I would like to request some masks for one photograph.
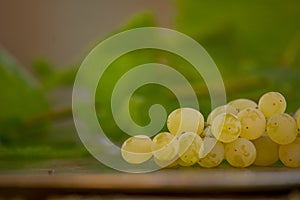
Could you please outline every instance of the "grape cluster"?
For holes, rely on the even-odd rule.
[[[159,133],[152,139],[147,136],[141,135],[131,137],[124,142],[121,149],[122,156],[127,162],[135,164],[143,163],[148,160],[153,156],[155,163],[161,167],[172,167],[177,165],[184,166],[191,166],[197,163],[202,167],[207,168],[217,167],[225,158],[232,167],[247,167],[253,164],[257,166],[268,166],[273,164],[279,160],[287,167],[300,167],[300,137],[298,137],[298,131],[300,128],[300,108],[292,117],[288,114],[284,113],[286,109],[286,101],[283,95],[277,92],[268,92],[261,96],[258,103],[248,99],[237,99],[232,101],[225,105],[216,108],[208,115],[206,123],[202,114],[197,110],[190,108],[180,108],[175,110],[169,114],[167,122],[168,132]]]

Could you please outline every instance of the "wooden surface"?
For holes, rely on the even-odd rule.
[[[243,169],[215,169],[211,170],[199,169],[185,170],[176,170],[162,170],[157,172],[145,174],[112,173],[78,174],[58,174],[54,173],[24,174],[4,174],[0,175],[0,195],[7,196],[17,193],[25,196],[31,194],[47,196],[55,194],[63,195],[70,194],[97,194],[105,195],[120,194],[131,195],[184,196],[215,195],[251,195],[282,195],[287,194],[293,191],[298,191],[300,187],[300,169],[271,169],[265,170]]]

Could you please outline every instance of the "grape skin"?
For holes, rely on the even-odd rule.
[[[267,136],[264,136],[252,141],[256,149],[256,158],[254,164],[258,166],[268,166],[275,163],[279,158],[279,145],[275,143]]]
[[[300,115],[298,115],[296,121],[297,119],[297,125],[299,131],[300,129]]]
[[[151,147],[152,152],[155,158],[162,161],[169,161],[174,159],[175,156],[176,158],[178,151],[178,142],[177,138],[173,135],[167,132],[164,132],[157,134],[153,139]]]
[[[152,153],[151,149],[152,141],[148,136],[142,135],[138,135],[129,138],[124,142],[121,148],[121,154],[124,160],[132,164],[140,164],[147,161],[148,160],[152,157]]]
[[[300,167],[300,139],[298,136],[295,141],[289,144],[285,145],[280,145],[279,150],[279,157],[282,163],[287,167]]]
[[[216,167],[223,161],[224,157],[224,145],[220,142],[218,141],[214,138],[205,138],[201,147],[202,150],[206,144],[208,143],[208,148],[201,151],[203,152],[202,154],[200,149],[199,155],[200,159],[198,162],[199,165],[205,168],[209,168]],[[209,151],[207,152],[204,151]],[[211,147],[212,145],[212,149]]]
[[[256,156],[256,150],[254,144],[250,141],[244,138],[238,138],[238,139],[231,143],[226,144],[225,147],[225,157],[229,164],[233,166],[234,167],[239,167],[244,168],[242,167],[247,167],[254,163]]]
[[[160,160],[155,157],[154,156],[154,161],[159,167],[164,168],[171,168],[177,166],[178,163],[178,159],[176,159],[169,161],[164,161]]]
[[[286,108],[286,101],[283,95],[277,92],[267,92],[269,93],[265,93],[259,100],[258,106],[259,108],[265,116],[265,117],[269,118],[274,115],[284,113]]]
[[[186,132],[179,136],[178,140],[179,144],[179,149],[178,154],[180,158],[182,161],[191,165],[195,164],[199,159],[199,151],[203,142],[200,136],[195,133],[191,132]]]
[[[282,145],[291,143],[296,139],[298,132],[298,131],[295,119],[289,115],[285,113],[281,114],[278,114],[274,115],[268,120],[267,125],[267,133],[271,140],[272,140],[276,143]]]
[[[240,136],[250,140],[253,140],[259,138],[265,132],[266,126],[266,121],[265,117],[261,111],[257,109],[251,108],[247,108],[239,112],[237,116],[241,123],[241,132]]]
[[[194,109],[190,108],[179,108],[170,113],[167,120],[167,126],[170,132],[174,135],[178,135],[184,132],[193,132],[199,134],[203,131],[204,127],[204,118],[202,114],[198,111]]]
[[[214,120],[211,127],[211,131],[217,140],[222,142],[227,143],[231,142],[237,139],[239,136],[241,132],[241,124],[237,117],[231,114],[227,114],[223,113],[223,114],[218,115]]]
[[[237,108],[233,106],[229,105],[224,105],[222,106],[217,107],[208,115],[207,119],[207,123],[210,124],[212,124],[214,119],[219,115],[225,113],[236,115],[239,112]]]
[[[248,99],[240,98],[242,99],[238,99],[230,101],[227,105],[229,105],[235,107],[239,110],[239,112],[247,108],[258,108],[258,107],[257,103],[249,99]]]

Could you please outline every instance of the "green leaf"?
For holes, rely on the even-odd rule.
[[[27,121],[25,120],[48,111],[49,106],[44,94],[42,90],[38,86],[36,81],[28,75],[24,69],[17,65],[15,61],[6,53],[4,51],[0,51],[0,121],[0,144],[3,143],[7,144],[17,142],[24,142],[23,139],[29,139],[28,137],[33,135],[26,134],[30,132],[32,133],[34,129],[39,130],[39,128],[35,127],[25,127],[28,129],[24,129],[24,123]],[[36,135],[34,136],[38,138],[40,136]],[[42,132],[37,134],[43,135]]]

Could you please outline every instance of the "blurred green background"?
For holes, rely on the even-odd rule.
[[[133,28],[149,26],[162,26],[174,29],[186,34],[200,43],[212,57],[221,72],[225,84],[228,101],[237,98],[249,98],[257,101],[262,94],[268,91],[279,91],[285,96],[288,103],[287,112],[292,114],[300,105],[300,93],[298,92],[300,84],[300,1],[295,0],[249,1],[216,1],[178,0],[161,3],[146,1],[127,1],[126,5],[133,8],[135,3],[141,6],[134,10],[129,9],[125,19],[121,16],[117,17],[108,1],[100,1],[101,9],[106,6],[110,6],[105,17],[114,16],[111,23],[117,18],[122,22],[103,34],[102,32],[96,41],[85,42],[85,47],[73,62],[67,63],[67,67],[61,68],[44,53],[38,53],[32,56],[30,63],[16,61],[12,53],[8,53],[5,43],[5,34],[0,35],[0,43],[1,47],[0,56],[0,169],[5,170],[27,167],[55,167],[58,162],[62,166],[79,165],[84,160],[93,160],[81,143],[78,137],[72,120],[71,99],[72,85],[81,61],[96,44],[109,36],[121,31]],[[185,76],[190,82],[197,93],[201,111],[206,117],[211,109],[208,91],[202,79],[189,63],[174,54],[158,50],[139,50],[127,54],[117,59],[104,74],[100,81],[96,96],[96,107],[100,124],[111,139],[118,144],[128,137],[125,133],[120,130],[113,119],[110,107],[110,97],[115,83],[124,73],[133,67],[144,63],[155,62],[163,63],[173,67]],[[166,88],[155,85],[147,85],[138,89],[131,99],[130,106],[131,114],[136,123],[142,125],[149,123],[148,112],[149,107],[155,103],[163,104],[168,113],[179,106],[174,95]],[[0,12],[2,25],[9,30],[10,24],[16,23],[16,19],[4,18],[4,14]],[[89,16],[82,23],[101,27],[101,23]],[[56,12],[66,12],[70,16],[76,15],[69,10],[61,11],[61,9]],[[6,2],[8,7],[19,8],[18,2],[13,5]],[[120,11],[122,7],[118,1],[113,1]],[[12,52],[22,53],[22,47],[17,50],[8,49]],[[70,18],[69,22],[75,23],[78,18]],[[10,11],[17,15],[22,12],[17,10]],[[26,43],[35,43],[34,37]],[[65,0],[62,5],[71,7]],[[74,26],[73,29],[82,29],[82,26]],[[68,38],[68,34],[62,34],[63,38]],[[39,2],[30,1],[33,6]],[[93,6],[93,2],[85,7]],[[54,23],[65,19],[57,19]],[[61,29],[69,29],[67,25]],[[157,3],[156,8],[152,5]]]

